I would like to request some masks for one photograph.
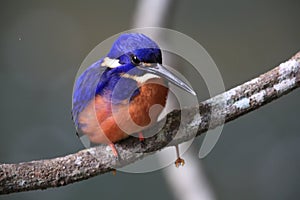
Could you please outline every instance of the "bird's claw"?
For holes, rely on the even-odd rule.
[[[143,133],[141,132],[138,133],[139,140],[140,142],[144,142],[145,139]]]
[[[114,177],[115,176],[117,172],[116,169],[112,169],[112,173]]]
[[[184,166],[185,162],[184,159],[183,159],[179,157],[178,157],[176,161],[175,160],[175,165],[178,169],[179,166]]]

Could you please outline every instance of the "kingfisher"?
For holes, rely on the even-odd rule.
[[[73,99],[72,115],[76,128],[78,134],[87,136],[90,141],[95,144],[106,144],[110,146],[113,154],[117,157],[119,156],[114,144],[115,143],[128,137],[133,134],[138,134],[141,141],[145,140],[142,131],[156,123],[159,116],[166,104],[168,93],[168,83],[171,83],[191,94],[196,95],[193,89],[162,65],[162,53],[159,47],[155,42],[145,35],[140,33],[127,33],[121,35],[116,39],[107,55],[97,61],[86,69],[77,79],[74,86]],[[179,153],[178,146],[175,146],[177,154],[176,166],[184,165],[184,160],[180,158]],[[155,109],[151,109],[156,104]]]

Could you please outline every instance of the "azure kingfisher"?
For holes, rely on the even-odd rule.
[[[75,83],[73,97],[73,104],[72,113],[74,122],[78,133],[86,135],[92,143],[99,144],[108,144],[111,148],[114,155],[118,158],[118,152],[113,144],[135,133],[138,133],[141,141],[143,140],[142,130],[154,124],[166,104],[166,100],[168,93],[168,82],[172,83],[191,94],[196,95],[192,88],[185,83],[172,73],[162,66],[162,54],[158,45],[152,40],[143,34],[137,33],[121,34],[113,44],[111,49],[106,57],[100,59],[86,69],[78,78]],[[177,167],[185,163],[179,156],[178,146],[176,146],[176,150],[178,158],[175,163]],[[150,110],[153,105],[160,105],[159,108]]]

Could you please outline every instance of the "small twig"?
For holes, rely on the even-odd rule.
[[[129,164],[148,155],[149,153],[157,151],[163,148],[172,141],[172,145],[179,144],[189,140],[194,137],[193,133],[196,131],[198,135],[224,123],[235,119],[272,101],[300,86],[300,51],[295,56],[272,70],[252,80],[223,93],[203,102],[199,105],[200,115],[199,118],[198,108],[190,108],[173,111],[166,116],[164,128],[157,135],[146,139],[142,145],[137,138],[130,138],[117,144],[116,147],[122,159],[116,160],[110,151],[105,146],[101,146],[87,149],[62,157],[52,159],[27,162],[15,164],[0,164],[0,194],[6,194],[16,192],[32,190],[43,189],[65,185],[95,176]],[[180,123],[184,130],[177,131]]]

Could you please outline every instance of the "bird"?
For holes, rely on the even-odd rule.
[[[158,117],[165,106],[169,90],[168,83],[171,83],[191,94],[196,95],[193,89],[174,74],[162,65],[162,52],[157,43],[142,33],[123,33],[116,39],[107,55],[94,63],[81,73],[75,82],[74,86],[73,95],[72,117],[78,134],[87,136],[91,143],[96,144],[105,144],[110,146],[113,154],[117,158],[119,155],[114,144],[134,134],[138,134],[140,141],[144,140],[142,132],[145,128],[153,126],[157,121]],[[178,146],[175,146],[177,154],[176,166],[184,165],[184,161],[179,154]],[[155,105],[159,105],[154,109],[150,109]]]

